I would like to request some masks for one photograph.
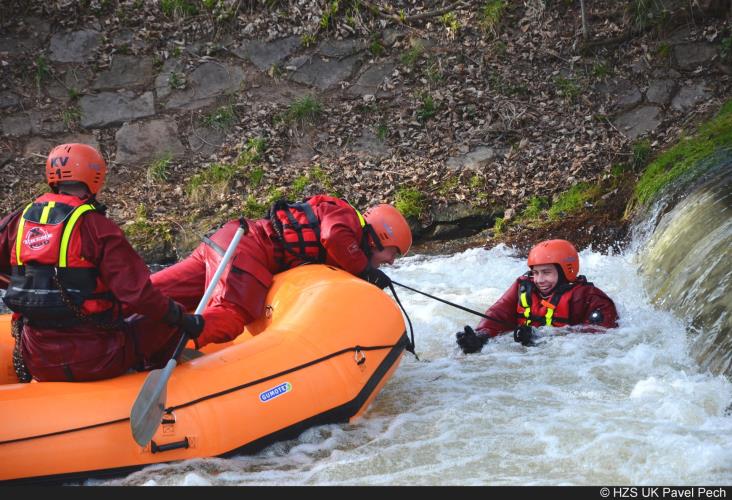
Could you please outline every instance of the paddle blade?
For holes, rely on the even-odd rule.
[[[175,359],[170,359],[164,368],[151,371],[147,377],[131,409],[130,420],[133,437],[140,446],[145,446],[150,442],[161,422],[165,407],[167,383],[176,364]]]

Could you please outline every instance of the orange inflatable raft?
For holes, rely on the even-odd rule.
[[[160,426],[149,445],[141,448],[131,436],[130,409],[148,373],[132,373],[110,380],[80,383],[16,383],[11,356],[13,344],[9,315],[0,315],[0,413],[4,422],[0,427],[0,481],[31,483],[58,482],[94,477],[122,475],[149,464],[195,458],[250,453],[276,441],[292,438],[311,426],[350,421],[362,414],[396,369],[408,343],[403,318],[395,302],[382,290],[341,270],[319,264],[296,268],[277,275],[267,298],[266,315],[250,325],[234,343],[204,348],[203,355],[177,365],[168,383],[165,413]]]

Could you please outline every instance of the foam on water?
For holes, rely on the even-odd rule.
[[[703,373],[689,355],[684,324],[671,314],[652,308],[640,282],[632,254],[606,255],[587,250],[581,253],[582,273],[614,299],[621,317],[620,327],[605,334],[589,335],[558,328],[537,347],[522,347],[508,335],[490,341],[479,354],[463,355],[456,346],[454,333],[466,325],[476,325],[480,317],[397,287],[415,329],[418,361],[408,354],[362,419],[352,424],[322,426],[305,431],[298,439],[274,445],[256,455],[191,461],[152,466],[110,484],[180,485],[195,484],[230,485],[588,485],[729,484],[732,477],[732,418],[724,413],[732,400],[732,385],[726,378]],[[451,256],[429,257],[419,255],[402,259],[385,271],[396,281],[480,312],[495,301],[526,268],[524,260],[515,258],[509,248],[499,247],[491,250],[473,249]]]

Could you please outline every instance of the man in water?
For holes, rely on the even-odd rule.
[[[579,257],[576,249],[569,241],[558,239],[541,242],[532,248],[527,259],[530,271],[518,278],[499,300],[486,311],[485,317],[474,330],[469,326],[465,326],[463,331],[457,332],[457,343],[465,354],[480,351],[489,338],[514,330],[514,340],[525,345],[533,345],[533,340],[536,336],[535,327],[549,326],[586,325],[582,329],[589,332],[599,332],[606,328],[616,328],[618,316],[614,303],[604,292],[579,275]]]

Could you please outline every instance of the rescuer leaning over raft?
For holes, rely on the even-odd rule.
[[[296,204],[281,200],[272,206],[266,218],[255,220],[231,220],[207,237],[188,257],[176,264],[153,274],[152,281],[155,286],[191,311],[196,307],[237,229],[243,223],[249,230],[240,240],[230,268],[223,276],[211,300],[203,313],[206,325],[195,343],[199,348],[211,343],[224,343],[232,340],[242,333],[245,326],[264,314],[265,299],[275,274],[306,263],[322,263],[338,267],[383,289],[390,284],[389,277],[377,268],[383,264],[391,264],[398,255],[406,255],[412,243],[412,235],[407,221],[395,207],[385,204],[373,206],[362,214],[346,201],[332,196],[316,195]],[[142,331],[158,327],[144,317],[135,328]]]

